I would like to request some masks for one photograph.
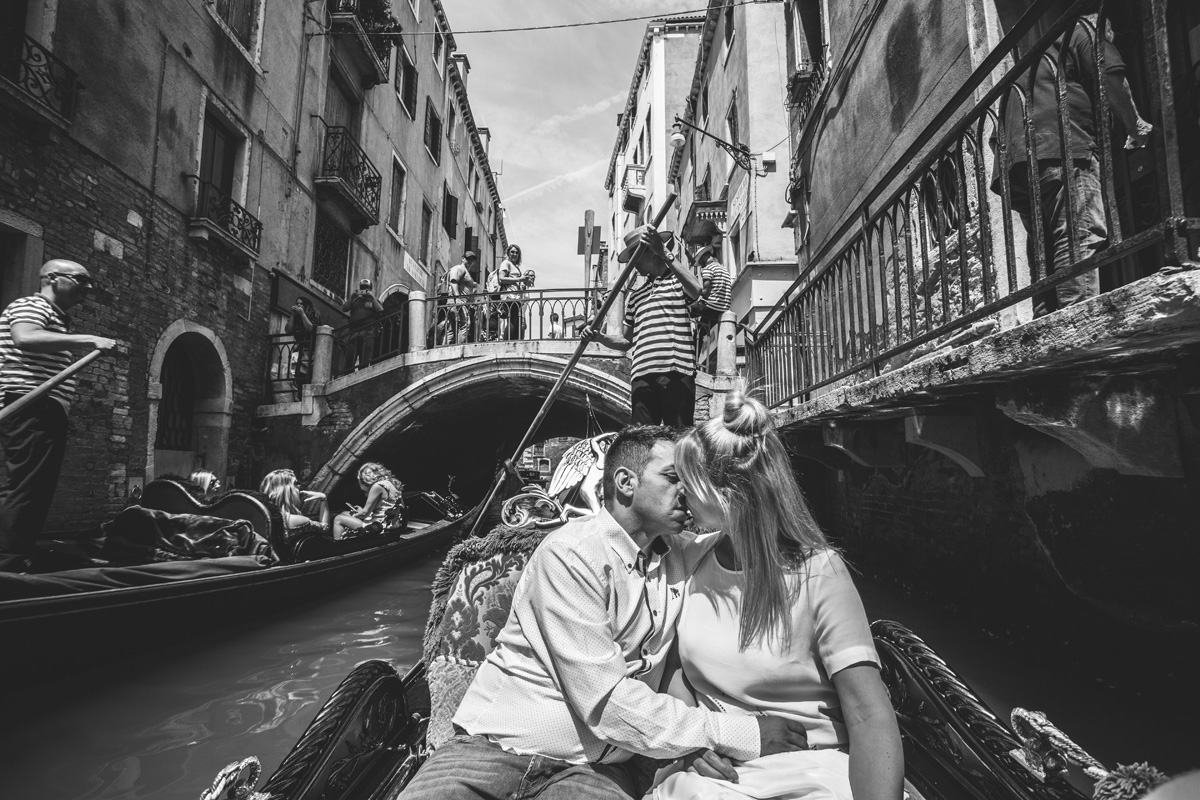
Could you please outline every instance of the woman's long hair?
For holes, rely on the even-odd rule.
[[[261,482],[260,491],[279,507],[282,513],[300,515],[301,497],[294,472],[290,469],[279,469],[268,473]]]
[[[358,480],[370,486],[383,480],[389,480],[395,487],[399,488],[399,482],[391,471],[381,464],[377,462],[366,462],[359,469],[357,473]]]
[[[752,644],[776,641],[785,649],[790,642],[791,609],[802,587],[803,580],[788,582],[789,565],[799,568],[813,553],[830,547],[812,515],[792,474],[789,458],[765,405],[737,390],[728,394],[722,416],[711,418],[688,433],[677,445],[676,465],[688,496],[722,507],[727,523],[726,531],[742,570],[742,600],[739,647],[744,650]]]
[[[505,254],[507,259],[512,263],[519,266],[522,262],[522,252],[520,247],[514,244],[510,244],[507,249]],[[516,251],[515,258],[509,258],[509,253],[514,250]]]
[[[202,470],[196,470],[189,476],[189,480],[203,495],[207,495],[213,485],[217,480],[215,474],[210,471]]]

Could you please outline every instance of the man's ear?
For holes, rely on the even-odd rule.
[[[629,469],[625,467],[619,467],[614,471],[613,478],[615,487],[618,495],[625,498],[632,498],[637,486],[637,476]]]

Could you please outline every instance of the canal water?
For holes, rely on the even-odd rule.
[[[400,573],[270,619],[234,627],[151,656],[101,667],[81,662],[71,677],[36,686],[7,686],[0,695],[0,795],[3,800],[115,800],[122,798],[193,800],[205,790],[222,766],[249,755],[257,755],[269,775],[315,716],[324,699],[356,663],[371,658],[389,659],[401,672],[417,660],[430,597],[428,587],[443,554],[434,553]],[[1195,719],[1184,702],[1173,708],[1147,701],[1141,687],[1113,685],[1101,677],[1053,663],[972,629],[959,615],[867,581],[859,582],[871,618],[885,617],[905,623],[936,649],[1005,718],[1013,704],[1046,711],[1054,722],[1107,765],[1146,759],[1172,774],[1200,765]],[[1148,664],[1148,681],[1156,675]]]

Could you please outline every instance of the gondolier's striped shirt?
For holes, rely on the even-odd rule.
[[[12,337],[12,324],[29,323],[48,331],[66,334],[70,332],[70,319],[43,295],[37,294],[16,299],[0,315],[0,396],[9,392],[26,394],[71,364],[73,360],[71,350],[44,353],[27,352],[17,347]],[[76,382],[73,376],[50,391],[49,395],[68,407],[75,391]]]
[[[637,378],[652,374],[672,372],[690,375],[695,372],[695,359],[687,301],[681,284],[675,274],[668,274],[646,282],[630,293],[623,325],[633,330],[630,354],[632,362],[631,377]]]

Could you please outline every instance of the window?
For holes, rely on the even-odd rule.
[[[648,163],[653,154],[653,137],[650,132],[653,117],[651,108],[647,108],[646,116],[643,131],[645,138],[645,149],[644,153],[647,160],[641,163]]]
[[[350,246],[350,235],[345,231],[325,212],[318,207],[315,228],[313,262],[311,279],[340,299],[344,297],[347,287]]]
[[[470,189],[475,183],[476,169],[474,159],[469,157],[468,164],[468,171],[467,184]],[[474,200],[476,193],[472,190],[472,197]]]
[[[415,19],[419,21],[420,17],[419,10],[419,0],[408,0],[413,13]]]
[[[479,204],[480,175],[477,171],[474,176],[472,194],[473,199]]]
[[[436,68],[439,74],[443,74],[444,64],[444,60],[445,38],[442,32],[439,30],[434,33],[432,48],[432,57]]]
[[[215,194],[217,198],[231,198],[233,191],[234,165],[236,156],[241,144],[241,137],[236,134],[209,109],[205,111],[199,173],[201,200],[201,208],[207,207],[205,201]]]
[[[696,200],[708,201],[712,199],[711,190],[711,180],[710,167],[706,165],[703,180],[697,185],[696,192]]]
[[[411,119],[415,119],[416,114],[418,75],[416,67],[404,46],[400,44],[397,49],[395,84],[397,96],[402,106]]]
[[[442,121],[435,108],[432,98],[427,98],[424,140],[427,151],[435,164],[440,164],[441,146]]]
[[[738,123],[737,102],[736,91],[732,98],[726,117],[727,135],[728,141],[736,147],[740,144]],[[732,155],[727,155],[727,166],[732,169],[734,162]]]
[[[242,46],[248,50],[252,48],[257,5],[256,0],[216,0],[214,9],[216,14],[225,24],[234,37]]]
[[[474,239],[474,229],[470,226],[466,226],[464,230],[464,251],[472,251],[479,255],[477,243]]]
[[[403,211],[405,196],[406,171],[397,158],[392,161],[392,177],[388,223],[392,231],[399,235],[403,234]]]
[[[455,136],[456,116],[456,108],[451,104],[448,111],[446,130],[446,136],[450,146],[451,152],[457,154],[458,150],[457,143]]]
[[[724,16],[724,42],[727,48],[731,45],[735,34],[735,20],[734,18],[735,4],[730,4],[726,6]]]
[[[451,193],[448,183],[444,183],[442,214],[442,222],[443,228],[449,237],[452,239],[456,238],[457,232],[458,202],[458,198]]]
[[[792,71],[813,71],[817,64],[824,59],[824,35],[820,0],[802,0],[802,2],[790,3],[785,7],[787,27],[791,38],[789,53],[792,59]]]
[[[702,87],[701,94],[701,118],[706,124],[709,118],[709,98],[708,85],[706,84]]]
[[[428,203],[422,201],[422,207],[420,252],[420,261],[424,264],[428,264],[432,245],[431,238],[432,238],[433,210]]]

